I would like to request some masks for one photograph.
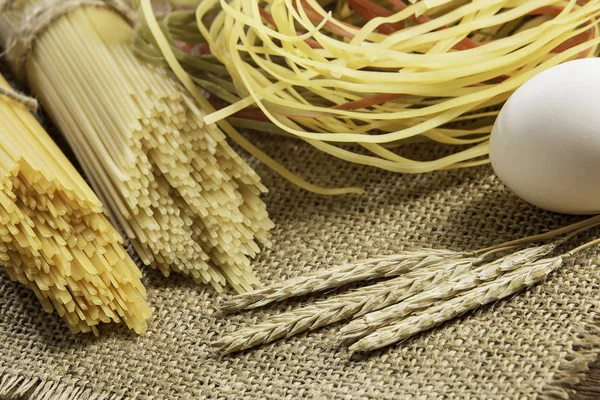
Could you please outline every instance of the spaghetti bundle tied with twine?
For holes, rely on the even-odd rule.
[[[0,15],[0,37],[6,41],[6,50],[14,73],[27,83],[66,138],[95,190],[110,212],[113,221],[122,227],[142,261],[159,269],[168,276],[171,271],[181,272],[220,291],[227,283],[240,293],[257,284],[249,260],[260,251],[259,244],[269,246],[269,231],[273,225],[260,196],[266,189],[255,172],[232,149],[217,126],[204,124],[204,108],[185,93],[164,68],[146,64],[135,57],[130,49],[134,14],[126,4],[119,1],[78,0],[9,1]]]
[[[12,89],[0,74],[0,150],[0,259],[10,278],[21,283],[33,291],[47,312],[57,311],[73,332],[92,332],[97,335],[100,323],[123,322],[138,333],[145,332],[151,311],[145,300],[145,289],[140,280],[142,274],[123,247],[123,239],[107,219],[101,202],[33,116],[25,107],[34,106],[37,102]]]

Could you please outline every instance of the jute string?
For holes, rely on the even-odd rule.
[[[37,100],[9,87],[0,86],[0,95],[4,96],[10,99],[22,104],[30,110],[34,112],[37,111],[39,105]]]
[[[0,13],[5,14],[2,23],[11,26],[11,32],[5,46],[5,53],[11,61],[18,67],[14,69],[18,78],[22,80],[26,79],[26,62],[33,48],[36,39],[41,34],[58,18],[76,8],[82,6],[110,7],[123,16],[128,22],[133,23],[134,13],[122,0],[50,0],[35,2],[21,13],[15,11],[15,0],[0,0]],[[0,94],[22,104],[32,111],[36,111],[39,105],[37,100],[9,87],[0,87]]]
[[[18,79],[22,80],[26,79],[26,62],[33,49],[36,39],[56,20],[76,8],[84,6],[105,7],[111,8],[122,16],[132,25],[135,19],[135,12],[121,0],[45,0],[33,3],[23,11],[19,20],[14,26],[5,46],[10,61],[16,66],[14,70]],[[14,0],[1,0],[0,5],[0,12],[8,12],[13,11]]]

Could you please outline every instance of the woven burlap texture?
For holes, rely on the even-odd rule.
[[[136,336],[113,326],[102,329],[100,337],[70,334],[59,316],[44,313],[32,293],[0,272],[0,398],[40,398],[47,394],[48,398],[227,399],[435,399],[439,398],[484,399],[567,397],[573,385],[596,355],[594,321],[598,307],[599,272],[592,265],[598,253],[586,251],[543,284],[513,298],[481,309],[401,344],[360,358],[351,358],[346,348],[335,347],[339,325],[222,358],[209,345],[219,336],[260,320],[268,312],[276,312],[299,303],[291,302],[261,311],[225,316],[217,313],[221,296],[178,275],[167,279],[146,267],[144,279],[154,311],[147,334]],[[346,261],[423,246],[459,250],[470,250],[558,227],[580,219],[541,211],[520,201],[497,180],[489,166],[419,175],[399,175],[337,161],[291,139],[256,134],[254,138],[262,148],[312,181],[328,185],[359,184],[368,189],[364,196],[326,197],[311,194],[294,187],[263,166],[251,162],[271,191],[264,199],[277,226],[273,232],[273,248],[264,250],[254,265],[258,276],[266,284]],[[410,154],[428,157],[440,155],[428,145],[419,145]]]

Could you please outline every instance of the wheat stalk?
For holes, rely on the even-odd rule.
[[[365,352],[388,346],[408,338],[483,305],[503,299],[544,280],[549,274],[561,267],[565,255],[526,263],[519,268],[496,279],[485,283],[461,295],[440,303],[408,318],[402,320],[394,324],[380,329],[358,341],[349,348],[354,352]]]
[[[352,321],[341,330],[341,343],[351,343],[374,332],[383,327],[393,324],[415,312],[432,306],[441,301],[446,301],[462,293],[473,289],[506,273],[519,269],[528,263],[538,259],[548,254],[555,248],[555,244],[549,244],[520,251],[506,256],[476,268],[471,271],[460,275],[456,275],[447,281],[411,297],[402,302],[397,303],[377,311],[366,314],[363,318]]]
[[[348,320],[388,306],[454,277],[462,274],[469,270],[480,259],[474,258],[461,258],[433,264],[426,268],[413,271],[405,275],[356,290],[294,310],[270,317],[262,323],[241,329],[230,335],[222,338],[213,345],[226,354],[243,350],[325,326],[343,320]]]
[[[290,298],[341,287],[356,282],[396,276],[415,270],[462,257],[464,253],[445,250],[423,249],[416,251],[409,251],[390,256],[385,256],[366,260],[347,263],[340,266],[297,277],[275,285],[247,293],[234,296],[228,301],[224,302],[221,306],[221,310],[227,312],[233,312],[245,309],[259,308],[274,302],[278,302]]]

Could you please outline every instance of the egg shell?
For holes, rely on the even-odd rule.
[[[520,87],[504,105],[495,123],[490,141],[490,157],[494,171],[504,184],[525,201],[542,208],[557,212],[572,214],[594,214],[600,212],[600,58],[591,58],[567,62],[540,73]]]

